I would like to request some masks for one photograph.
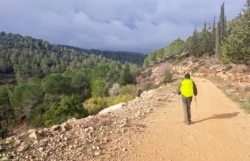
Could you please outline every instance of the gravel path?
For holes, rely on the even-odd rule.
[[[184,124],[182,106],[180,100],[180,96],[175,95],[170,101],[156,107],[157,110],[141,120],[134,121],[130,124],[140,125],[142,133],[136,133],[125,136],[119,136],[122,138],[119,144],[122,146],[121,151],[119,155],[113,156],[111,160],[155,161],[165,160],[170,161],[178,161],[182,160],[189,161],[199,161],[203,160],[214,161],[250,161],[250,116],[245,113],[238,105],[225,96],[226,95],[213,84],[205,79],[201,78],[193,78],[198,88],[197,104],[197,108],[194,99],[191,106],[192,110],[192,124],[188,125]]]

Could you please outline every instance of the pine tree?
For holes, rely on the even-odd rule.
[[[247,8],[248,10],[250,7],[250,0],[247,0],[245,4],[245,5]]]
[[[193,55],[198,56],[199,48],[199,41],[197,28],[195,26],[195,31],[194,29],[190,44],[189,48],[189,52]]]
[[[208,36],[209,36],[208,39],[208,51],[210,55],[212,52],[212,55],[215,51],[215,46],[216,32],[216,20],[214,16],[213,24],[211,29],[209,28],[210,33],[209,31]]]
[[[220,49],[219,51],[220,47],[220,38],[219,34],[220,36],[219,31],[220,33],[219,28],[220,30],[219,23],[218,26],[216,30],[216,37],[215,41],[216,39],[215,43],[216,41],[215,46],[215,50],[216,56],[219,60],[220,58]]]
[[[230,34],[223,43],[221,48],[222,54],[223,57],[235,63],[244,63],[250,60],[250,48],[249,50],[250,42],[250,34],[249,30],[250,26],[250,9],[247,9],[243,15],[242,14],[242,18],[237,21],[237,25],[235,25]]]
[[[243,5],[247,8],[246,9],[242,9],[244,13],[245,11],[246,13],[246,10],[250,8],[250,0],[247,0],[245,4]]]
[[[226,19],[224,7],[224,2],[221,7],[220,20],[219,19],[220,23],[220,34],[219,32],[220,36],[219,34],[220,38],[220,45],[221,43],[225,39],[226,33]]]
[[[120,77],[119,83],[122,85],[130,84],[134,82],[132,81],[134,81],[132,76],[131,74],[130,67],[128,62],[126,62],[124,66],[124,67],[121,72]]]
[[[204,26],[202,30],[202,34],[200,48],[199,55],[197,56],[200,56],[208,52],[209,52],[209,33],[207,28],[207,24],[205,21]]]
[[[220,51],[220,47],[222,43],[225,39],[226,35],[226,17],[225,15],[224,2],[221,6],[220,16],[219,21],[217,26],[216,37],[216,55],[219,60],[221,56]]]

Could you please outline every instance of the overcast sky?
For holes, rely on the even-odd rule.
[[[114,50],[139,52],[147,54],[155,50],[166,46],[178,37],[184,40],[191,35],[196,25],[200,32],[205,21],[212,23],[215,15],[217,22],[220,12],[221,3],[225,2],[225,12],[228,21],[234,18],[244,7],[246,0],[211,0],[207,1],[201,0],[113,0],[0,0],[0,31],[10,32],[15,34],[19,34],[23,36],[31,36],[34,38],[46,40],[53,44],[61,44],[74,46],[87,49]]]

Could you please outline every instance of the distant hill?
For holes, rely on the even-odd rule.
[[[101,55],[106,58],[108,59],[120,61],[121,63],[125,63],[127,61],[140,66],[143,64],[144,60],[148,55],[147,55],[140,53],[136,52],[120,51],[112,51],[106,50],[90,49],[90,50],[66,45],[59,45],[57,46],[65,47],[69,49],[73,49],[77,51],[82,53],[83,52],[89,54],[93,54],[98,56]]]
[[[53,73],[62,73],[68,70],[87,68],[94,68],[100,64],[107,64],[113,61],[116,61],[120,63],[124,63],[126,62],[137,65],[137,66],[141,66],[143,62],[146,55],[130,52],[120,51],[114,52],[116,51],[88,50],[70,46],[62,45],[51,44],[47,41],[40,39],[36,39],[29,36],[22,36],[18,34],[14,34],[10,33],[0,32],[0,75],[6,73],[11,74],[15,74],[16,80],[19,82],[23,82],[27,80],[31,77],[36,77],[43,78],[43,77]]]

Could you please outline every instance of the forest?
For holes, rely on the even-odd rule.
[[[119,60],[119,62],[124,63],[127,61],[137,65],[142,66],[144,60],[147,56],[147,55],[139,53],[132,52],[120,51],[112,51],[104,50],[90,49],[92,50],[83,49],[75,47],[64,45],[58,45],[62,47],[67,47],[69,49],[73,49],[81,53],[83,52],[91,55],[92,54],[99,56],[101,55],[102,56],[108,59],[114,60]]]
[[[242,9],[242,10],[235,18],[228,22],[226,19],[224,3],[221,6],[219,18],[217,23],[215,16],[212,24],[204,22],[204,26],[200,32],[199,32],[195,26],[192,36],[188,37],[185,41],[178,38],[164,48],[158,49],[150,53],[148,57],[144,61],[143,66],[144,68],[170,59],[179,60],[183,59],[187,56],[192,55],[198,58],[202,56],[210,56],[215,54],[218,59],[224,64],[230,63],[242,64],[247,63],[250,59],[250,21],[250,0],[247,0],[245,4],[246,9]]]
[[[29,127],[49,127],[55,124],[59,124],[73,117],[77,119],[96,114],[105,107],[134,98],[137,94],[136,88],[133,87],[136,75],[140,72],[140,68],[146,56],[138,53],[126,52],[121,51],[117,52],[93,50],[87,54],[84,49],[75,48],[59,45],[54,45],[46,41],[16,34],[1,32],[0,37],[0,131],[4,138],[10,129],[17,127],[27,122]]]

